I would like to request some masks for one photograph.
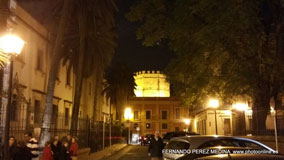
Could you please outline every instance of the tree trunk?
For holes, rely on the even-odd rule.
[[[76,73],[75,91],[73,108],[72,111],[71,127],[70,134],[73,135],[77,135],[78,118],[80,105],[81,96],[82,90],[83,79],[84,73],[83,75],[84,69],[84,60],[86,52],[85,47],[86,49],[86,29],[87,31],[86,25],[87,21],[86,20],[86,15],[83,6],[80,6],[80,13],[78,17],[80,37],[80,45],[78,61],[78,67]],[[80,4],[84,6],[84,2]]]
[[[95,85],[94,90],[95,88],[94,98],[94,102],[93,115],[94,115],[93,119],[96,120],[97,120],[97,115],[96,110],[97,112],[97,107],[100,106],[100,102],[102,95],[102,90],[103,88],[102,83],[103,75],[103,71],[100,71],[100,66],[97,66],[96,69]]]
[[[8,14],[9,16],[8,0],[0,0],[0,38],[7,30],[7,24]]]
[[[56,79],[59,66],[60,66],[60,61],[62,56],[61,49],[62,41],[65,33],[66,27],[68,23],[68,19],[70,18],[71,13],[70,13],[72,5],[72,0],[64,0],[64,4],[62,14],[57,32],[57,34],[54,48],[53,49],[53,53],[51,61],[51,66],[49,72],[49,76],[47,88],[46,100],[45,104],[45,108],[42,125],[39,144],[41,148],[43,148],[46,141],[50,140],[51,138],[50,130],[52,121],[53,105],[53,99],[55,84]]]
[[[255,94],[253,101],[254,99],[253,109],[252,107],[253,113],[252,117],[253,119],[253,133],[256,135],[265,135],[266,133],[266,119],[268,114],[270,110],[270,99],[269,92],[265,92],[265,90],[263,90],[256,95]]]

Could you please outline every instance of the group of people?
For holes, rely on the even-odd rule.
[[[32,137],[32,133],[25,133],[24,136],[24,140],[22,140],[16,141],[15,137],[14,136],[10,136],[9,138],[8,147],[8,156],[9,160],[38,160],[39,158],[39,147],[38,143],[36,139]],[[2,157],[3,159],[5,153],[4,152],[4,146],[2,146],[1,158]]]
[[[59,140],[59,136],[55,136],[51,141],[46,142],[45,147],[43,151],[43,155],[42,156],[43,160],[77,160],[77,156],[78,146],[77,139],[76,137],[72,137],[68,134],[67,136],[62,139],[62,141]],[[16,141],[15,137],[11,136],[9,138],[9,147],[8,151],[9,160],[39,160],[39,147],[38,142],[36,138],[32,137],[32,133],[25,133],[24,136],[24,140],[22,140]],[[3,152],[4,148],[2,148],[1,157],[5,157]]]
[[[54,141],[50,141],[46,142],[45,147],[43,151],[43,160],[77,160],[78,143],[77,142],[78,139],[75,137],[70,137],[72,136],[68,134],[67,136],[62,139],[62,141],[60,141],[59,136],[55,136],[53,140]]]

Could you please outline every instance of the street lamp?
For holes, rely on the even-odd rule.
[[[270,111],[272,116],[274,117],[274,129],[275,139],[276,151],[278,152],[279,151],[278,144],[278,140],[277,127],[277,123],[276,125],[277,121],[277,110],[274,109],[276,108],[271,107]]]
[[[219,106],[219,100],[215,99],[211,99],[210,101],[209,99],[209,107],[214,109],[215,117],[215,129],[216,135],[218,135],[217,120],[217,115],[216,111]]]
[[[190,119],[184,119],[184,123],[186,124],[187,128],[186,127],[188,133],[189,131],[189,125],[191,121]]]
[[[12,96],[12,92],[13,76],[13,71],[14,57],[20,54],[21,51],[24,45],[24,41],[22,39],[15,35],[11,34],[7,34],[0,38],[0,53],[3,54],[10,56],[10,72],[9,79],[8,98],[8,102],[6,107],[6,111],[5,126],[5,132],[4,139],[5,137],[4,144],[4,158],[7,159],[8,159],[9,138],[10,120]]]
[[[125,119],[127,119],[129,127],[128,136],[128,143],[129,145],[131,141],[130,140],[130,119],[134,118],[133,117],[133,114],[131,110],[131,108],[126,108],[124,114]]]
[[[245,136],[246,134],[246,118],[245,111],[249,110],[248,109],[248,104],[244,103],[236,102],[238,103],[236,103],[232,105],[232,108],[237,110],[240,111],[241,111],[243,119],[244,134]]]

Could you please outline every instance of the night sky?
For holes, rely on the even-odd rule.
[[[134,71],[145,70],[161,70],[165,68],[169,61],[171,57],[171,52],[165,47],[143,47],[141,41],[136,40],[135,32],[138,26],[138,25],[130,22],[125,18],[125,14],[128,12],[130,7],[137,0],[116,0],[119,10],[119,11],[116,17],[116,21],[118,26],[118,35],[119,33],[118,47],[116,53],[115,60],[123,61],[129,65]]]
[[[118,43],[118,47],[116,50],[116,54],[113,61],[118,61],[127,63],[130,68],[134,71],[147,70],[163,70],[168,63],[171,57],[171,52],[165,47],[143,47],[141,41],[137,41],[136,38],[135,32],[138,26],[138,25],[130,22],[125,18],[125,14],[129,12],[130,6],[134,4],[137,0],[115,0],[119,10],[115,17],[116,19],[118,35],[119,35]],[[40,23],[44,23],[49,13],[45,11],[50,9],[48,8],[50,4],[51,0],[17,0],[24,3],[20,4],[31,13],[31,15],[37,19]]]

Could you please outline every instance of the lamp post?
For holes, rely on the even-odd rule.
[[[209,102],[209,106],[210,108],[214,108],[215,118],[215,131],[216,135],[218,135],[217,120],[217,112],[216,111],[219,106],[219,101],[216,99],[211,99]]]
[[[4,158],[7,160],[9,159],[8,155],[9,149],[8,151],[9,145],[9,139],[10,119],[11,110],[12,96],[12,91],[13,79],[13,75],[14,57],[21,53],[24,43],[24,41],[20,38],[17,36],[11,34],[7,34],[0,38],[0,50],[1,54],[6,54],[10,56],[10,70],[9,81],[8,96],[8,100],[6,108],[5,128],[5,132],[4,137],[5,138],[4,143]]]
[[[276,150],[278,153],[279,150],[278,145],[278,141],[277,126],[277,110],[275,110],[272,106],[270,111],[272,115],[274,118],[274,128],[275,140]]]
[[[186,129],[187,132],[189,132],[189,125],[191,121],[190,119],[184,119],[184,123],[185,123],[187,128]]]
[[[128,143],[129,145],[131,141],[130,140],[130,119],[134,118],[133,117],[133,115],[131,109],[132,108],[126,108],[125,110],[124,117],[127,119],[129,127],[128,132]]]

